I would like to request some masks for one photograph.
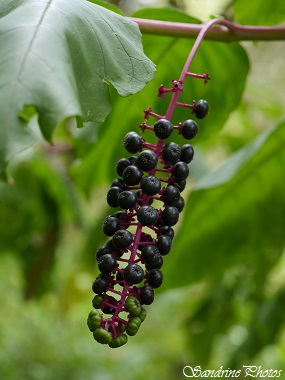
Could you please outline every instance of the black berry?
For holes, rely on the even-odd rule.
[[[198,119],[202,119],[205,118],[208,113],[208,109],[209,109],[207,101],[202,99],[197,102],[195,106],[194,111],[195,114]]]
[[[162,228],[161,226],[161,235],[166,235],[170,237],[172,241],[174,237],[174,231],[171,227],[167,226],[163,226]]]
[[[109,276],[106,275],[101,273],[101,275],[100,273],[92,284],[92,289],[94,293],[99,294],[100,294],[106,291],[108,286]]]
[[[154,125],[154,132],[157,137],[161,139],[167,139],[171,134],[173,130],[173,127],[170,121],[166,119],[159,119]]]
[[[189,173],[189,169],[186,163],[181,161],[179,161],[174,165],[173,170],[173,174],[175,178],[175,180],[181,181],[186,179]]]
[[[163,277],[162,272],[158,269],[152,269],[149,271],[148,278],[148,285],[149,285],[154,288],[156,288],[160,287],[163,281]]]
[[[172,241],[170,237],[166,235],[160,235],[157,240],[157,241],[156,245],[161,255],[166,255],[170,252],[172,243]]]
[[[139,154],[137,161],[137,164],[138,168],[144,171],[150,171],[156,167],[158,159],[157,155],[152,151],[150,150],[145,150]]]
[[[107,194],[107,202],[110,207],[118,207],[118,203],[117,200],[119,195],[122,191],[122,188],[120,187],[115,186],[110,188]]]
[[[165,225],[169,226],[173,226],[178,222],[179,218],[179,213],[178,209],[174,206],[166,206],[162,213],[162,219]]]
[[[170,185],[164,189],[161,199],[162,197],[163,202],[167,205],[173,206],[174,205],[177,203],[180,197],[180,193],[179,189],[176,186]]]
[[[196,122],[194,120],[190,119],[188,120],[186,120],[181,126],[181,133],[184,138],[189,140],[194,138],[198,132],[198,126]]]
[[[140,184],[142,191],[146,194],[151,196],[156,194],[160,191],[161,187],[161,184],[160,179],[154,176],[145,176],[147,177],[143,177]]]
[[[113,250],[108,246],[107,245],[105,246],[106,245],[99,247],[97,251],[96,252],[96,260],[99,260],[101,256],[105,255],[106,254],[112,254]]]
[[[118,187],[122,189],[123,190],[125,190],[125,184],[123,180],[121,179],[116,179],[112,181],[111,186],[112,187]]]
[[[177,181],[175,178],[175,181],[173,183],[179,190],[181,193],[185,188],[186,184],[186,180]]]
[[[175,205],[175,206],[178,210],[180,214],[184,208],[185,204],[185,203],[184,199],[180,196],[179,200],[178,201]]]
[[[116,171],[119,176],[122,176],[122,174],[126,167],[127,167],[131,164],[129,160],[125,158],[123,158],[119,160],[116,165]]]
[[[123,171],[122,176],[123,179],[126,184],[132,186],[137,185],[139,184],[142,177],[142,173],[138,167],[132,165],[127,167],[125,167],[127,168]]]
[[[124,146],[127,151],[131,153],[136,153],[141,150],[142,146],[142,138],[135,132],[128,132],[124,139]]]
[[[193,147],[189,144],[186,144],[182,146],[181,151],[180,161],[182,161],[188,164],[189,163],[193,160],[194,155],[194,151]]]
[[[141,282],[143,280],[144,276],[144,270],[137,264],[133,263],[128,265],[127,266],[124,270],[124,280],[131,284],[137,284]]]
[[[151,266],[154,265],[158,264],[160,259],[160,253],[157,247],[153,245],[147,245],[142,249],[141,256],[144,262]]]
[[[151,206],[141,206],[137,213],[137,218],[140,223],[144,226],[148,226],[155,225],[158,219],[159,215],[157,210]]]
[[[131,209],[136,205],[137,201],[137,194],[131,191],[125,190],[120,193],[118,197],[118,205],[123,209]]]
[[[105,235],[109,236],[113,236],[114,233],[119,229],[120,223],[119,219],[115,217],[109,216],[107,216],[103,224],[103,231]]]
[[[117,249],[123,249],[127,248],[131,245],[133,241],[133,237],[131,233],[129,231],[125,230],[117,230],[113,236],[112,241],[114,245]]]
[[[105,254],[98,259],[98,268],[100,271],[101,272],[105,274],[111,273],[114,269],[116,265],[116,258],[111,254]]]
[[[172,142],[171,142],[167,144],[166,144],[162,150],[162,156],[164,160],[172,164],[174,164],[179,161],[181,153],[181,149],[180,148],[176,143]]]
[[[140,300],[142,304],[149,305],[154,302],[154,292],[153,288],[149,285],[145,285],[147,286],[143,286],[140,290]]]

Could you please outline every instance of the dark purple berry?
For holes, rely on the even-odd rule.
[[[110,188],[107,194],[107,202],[110,207],[118,207],[118,204],[117,199],[119,195],[122,191],[123,190],[119,187],[115,187],[117,186]]]
[[[172,142],[171,142],[167,144],[166,144],[162,150],[162,155],[163,159],[171,164],[174,164],[179,161],[181,153],[181,149],[180,148],[176,143]]]
[[[120,226],[120,222],[118,218],[110,216],[107,216],[103,224],[103,231],[105,235],[109,236],[113,236],[114,233],[118,230]]]
[[[149,272],[147,280],[149,285],[154,288],[156,288],[160,287],[163,281],[163,277],[162,272],[158,269],[151,269]]]
[[[170,121],[166,119],[159,119],[154,125],[154,132],[157,137],[161,139],[167,139],[171,134],[173,130],[173,127]]]
[[[107,274],[100,273],[92,284],[92,289],[94,293],[99,294],[100,294],[106,291],[108,286],[109,276],[105,275]]]
[[[124,158],[123,158],[119,160],[116,165],[116,171],[119,176],[122,176],[122,174],[125,169],[126,168],[131,165],[130,161],[128,159]]]
[[[126,168],[122,173],[122,177],[125,183],[130,186],[138,185],[139,184],[142,177],[142,173],[140,169],[138,167],[131,165],[127,167]]]
[[[167,226],[163,226],[161,229],[161,235],[166,235],[170,237],[171,239],[172,241],[174,237],[174,231],[171,227]]]
[[[131,165],[136,165],[137,163],[137,157],[135,156],[131,156],[129,157],[128,158],[129,162],[130,160]]]
[[[125,186],[126,188],[124,181],[121,179],[116,179],[112,181],[111,186],[112,187],[118,187],[122,189],[123,190],[125,190]]]
[[[180,196],[179,200],[178,201],[175,205],[175,206],[178,210],[180,214],[184,208],[185,204],[185,203],[184,199]]]
[[[125,190],[120,193],[118,197],[118,205],[123,209],[133,209],[137,202],[137,194],[131,191]]]
[[[112,272],[116,266],[117,262],[115,257],[111,254],[105,254],[98,259],[98,268],[102,273],[107,274]]]
[[[137,284],[141,282],[143,280],[144,276],[144,270],[138,264],[132,263],[133,264],[128,264],[127,266],[124,270],[124,280],[131,284]]]
[[[143,261],[149,265],[157,265],[160,259],[160,253],[157,247],[153,245],[145,245],[141,252],[141,256]]]
[[[128,132],[124,139],[124,146],[127,151],[131,153],[136,153],[141,150],[142,146],[142,137],[140,136],[135,132]]]
[[[161,197],[162,201],[167,205],[171,206],[175,205],[178,201],[180,197],[180,193],[179,189],[176,186],[170,185],[165,188]]]
[[[198,132],[198,126],[196,122],[194,120],[190,119],[188,120],[186,120],[181,126],[181,133],[184,138],[189,140],[194,138]]]
[[[205,118],[208,113],[208,108],[209,110],[208,104],[206,100],[201,99],[201,100],[198,101],[195,106],[194,111],[195,114],[198,119],[202,119]]]
[[[152,151],[150,150],[145,150],[139,154],[137,161],[137,164],[138,168],[144,171],[150,171],[156,167],[158,159],[157,155]]]
[[[116,280],[119,285],[123,286],[124,284],[124,277],[123,273],[118,271],[116,274]]]
[[[179,190],[181,192],[185,189],[186,185],[186,180],[179,181],[175,180],[173,183]]]
[[[180,161],[182,161],[188,164],[189,163],[193,160],[194,155],[194,151],[193,147],[189,144],[186,144],[182,146],[181,151]]]
[[[118,301],[113,297],[108,295],[106,296],[105,297],[106,302],[107,301],[109,305],[104,305],[102,309],[103,313],[108,314],[114,314],[115,310],[116,312],[116,307],[118,303]],[[115,305],[114,306],[113,308],[111,305]]]
[[[173,226],[178,222],[179,218],[179,213],[178,209],[174,206],[166,206],[162,213],[162,219],[164,224],[168,226]]]
[[[98,261],[100,257],[101,257],[106,254],[112,254],[113,252],[113,251],[110,247],[106,245],[105,247],[105,245],[100,247],[99,247],[96,253],[96,260]]]
[[[181,181],[186,179],[189,173],[189,169],[186,163],[181,161],[180,161],[176,163],[173,168],[173,173],[175,180]]]
[[[159,259],[157,263],[152,265],[147,263],[146,261],[145,266],[148,271],[155,268],[158,269],[160,269],[163,265],[163,257],[161,256],[159,256]]]
[[[156,246],[158,249],[161,255],[166,255],[170,252],[172,244],[172,241],[170,237],[166,235],[160,235],[157,240]]]
[[[150,226],[155,225],[158,219],[159,215],[157,210],[151,206],[141,206],[137,213],[137,218],[140,223],[144,226]]]
[[[127,248],[131,245],[133,241],[133,237],[131,233],[129,231],[125,230],[117,230],[113,236],[112,241],[114,245],[117,249],[123,249]]]
[[[160,179],[154,176],[145,176],[147,177],[143,177],[140,184],[142,191],[146,194],[151,196],[156,194],[160,191],[161,187],[161,184]]]
[[[138,204],[138,205],[142,206],[143,200],[145,196],[142,190],[140,189],[138,190],[137,190],[136,194],[139,199]],[[148,200],[148,205],[151,205],[153,202],[153,200],[150,196]]]
[[[145,285],[147,286],[143,286],[140,290],[140,300],[142,304],[149,305],[154,302],[154,292],[153,288],[149,285]]]
[[[121,211],[116,211],[112,216],[116,217],[117,218],[121,221],[125,219],[126,213],[125,215],[125,211],[123,211],[119,210]]]

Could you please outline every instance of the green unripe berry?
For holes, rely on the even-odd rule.
[[[112,337],[111,333],[102,328],[98,328],[93,332],[93,336],[95,340],[99,343],[104,344],[109,344],[111,342],[112,338]]]
[[[141,306],[141,311],[139,315],[137,316],[141,319],[142,323],[145,319],[146,317],[146,309],[142,307]]]
[[[105,298],[101,295],[97,295],[93,298],[92,303],[92,304],[95,309],[99,309],[104,299]]]
[[[126,298],[125,305],[126,311],[130,313],[133,317],[137,317],[141,312],[141,305],[139,301],[136,297],[130,296]]]
[[[142,321],[139,317],[135,317],[130,319],[126,329],[127,334],[131,336],[133,336],[137,333],[140,326],[142,322]]]
[[[99,312],[96,310],[92,311],[91,311],[88,316],[87,323],[89,330],[92,332],[99,327],[101,321],[101,317]]]
[[[121,334],[123,335],[117,336],[117,337],[112,339],[109,343],[109,347],[113,348],[117,348],[122,346],[127,343],[128,339],[128,336],[125,334]]]

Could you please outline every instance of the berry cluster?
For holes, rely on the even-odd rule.
[[[146,310],[144,306],[152,304],[155,296],[154,289],[159,288],[163,281],[163,275],[161,270],[165,256],[170,252],[174,235],[173,227],[177,224],[180,214],[184,207],[184,200],[181,194],[184,190],[189,172],[188,164],[193,160],[194,150],[190,144],[185,144],[181,147],[175,142],[164,142],[175,130],[187,140],[193,139],[198,131],[198,123],[191,118],[174,126],[169,119],[154,113],[149,107],[145,112],[145,120],[140,126],[142,132],[152,130],[157,138],[157,144],[147,143],[137,132],[128,132],[124,139],[124,147],[130,156],[119,160],[116,165],[116,171],[118,178],[113,181],[107,194],[107,202],[110,207],[119,208],[113,214],[106,217],[103,224],[103,231],[110,239],[107,243],[99,248],[96,253],[96,259],[100,273],[92,284],[92,289],[95,294],[92,303],[94,308],[88,316],[87,324],[96,341],[103,344],[107,344],[112,348],[120,347],[126,343],[129,336],[135,335],[146,316]],[[176,105],[190,108],[197,119],[203,119],[208,114],[208,104],[204,99],[190,105],[176,102]],[[166,92],[182,92],[182,83],[173,80],[171,89],[160,86],[158,94],[162,98]],[[147,124],[150,116],[154,117],[158,120],[152,125]]]

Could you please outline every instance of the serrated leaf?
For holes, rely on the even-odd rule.
[[[214,172],[209,174],[198,182],[188,199],[187,207],[183,212],[180,228],[174,241],[172,257],[165,264],[165,279],[164,288],[184,285],[207,278],[216,278],[228,268],[239,263],[243,263],[256,265],[263,262],[263,256],[270,260],[275,260],[282,251],[284,243],[285,207],[285,194],[284,190],[285,176],[285,121],[272,130],[262,135],[256,140],[229,158],[227,162]]]
[[[0,68],[0,100],[1,104],[0,123],[0,174],[3,179],[6,162],[22,149],[33,143],[31,131],[26,127],[18,115],[26,105],[34,106],[39,115],[39,123],[42,133],[47,140],[51,140],[53,129],[62,121],[72,116],[76,116],[85,121],[102,122],[111,110],[108,87],[111,83],[122,97],[140,91],[152,78],[154,73],[154,65],[143,53],[140,33],[136,24],[121,16],[102,7],[83,0],[53,0],[36,2],[31,0],[19,1],[13,0],[8,3],[4,2],[0,3],[0,45],[1,49]]]
[[[86,192],[94,185],[101,183],[109,183],[116,174],[114,168],[118,159],[128,154],[123,148],[123,138],[126,133],[133,130],[140,133],[139,125],[144,121],[142,112],[150,106],[154,112],[164,116],[170,100],[169,94],[163,99],[157,97],[157,89],[162,84],[169,88],[172,79],[178,79],[194,41],[190,39],[143,35],[143,43],[146,53],[158,67],[154,80],[150,83],[139,93],[128,99],[124,99],[113,96],[113,108],[112,112],[104,124],[100,127],[98,143],[85,159],[73,170],[78,182]],[[194,100],[205,99],[209,102],[210,112],[207,118],[198,121],[200,129],[196,139],[196,143],[204,141],[222,128],[230,114],[240,103],[249,69],[249,62],[245,50],[237,43],[226,44],[217,42],[203,41],[194,60],[191,71],[203,74],[205,69],[210,73],[211,81],[205,86],[202,80],[191,78],[187,79],[184,86],[184,91],[181,95],[181,100],[190,103]],[[146,9],[136,13],[135,17],[156,19],[181,22],[197,23],[197,20],[183,13],[171,10],[155,9]],[[175,124],[193,116],[189,110],[178,106],[172,120]],[[173,132],[170,139],[180,144],[186,143],[180,136]],[[152,138],[151,134],[145,133],[146,139]],[[96,176],[91,175],[96,164]],[[105,160],[100,160],[103,155]],[[108,144],[109,149],[105,150]],[[118,129],[118,120],[120,125]]]

